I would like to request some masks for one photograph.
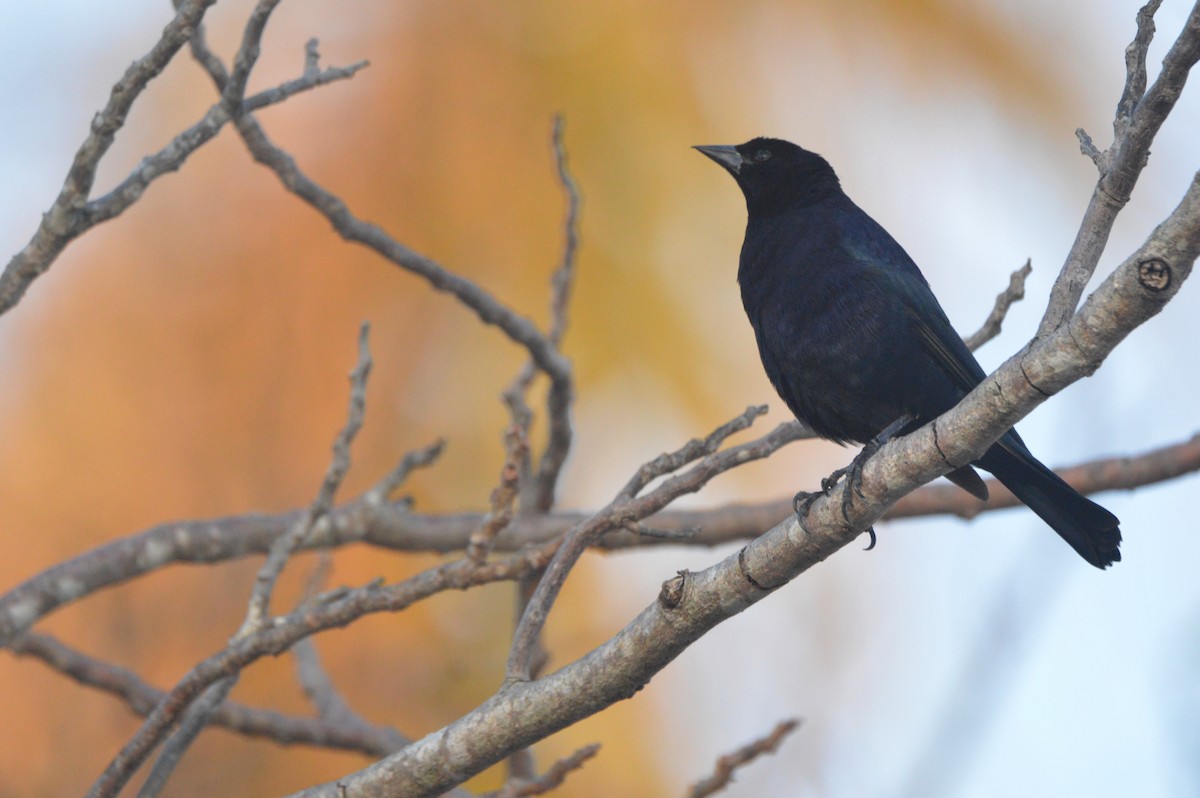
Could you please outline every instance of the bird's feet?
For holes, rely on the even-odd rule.
[[[849,523],[849,512],[852,506],[854,493],[861,499],[865,498],[862,488],[863,470],[867,461],[886,443],[902,429],[914,420],[912,416],[903,416],[895,421],[868,442],[848,466],[835,471],[821,481],[821,489],[820,493],[798,492],[793,500],[793,507],[802,526],[807,530],[804,521],[813,502],[822,495],[828,496],[844,477],[847,483],[842,495],[841,508],[843,518]],[[872,550],[878,541],[872,525],[865,530],[871,539],[865,550]]]
[[[818,492],[809,492],[801,491],[796,493],[793,499],[793,508],[799,523],[807,534],[809,531],[806,522],[807,517],[810,507],[818,498],[825,494]]]
[[[857,456],[847,468],[840,468],[821,481],[821,490],[815,493],[801,491],[792,498],[792,509],[796,511],[796,519],[807,533],[809,528],[805,521],[809,516],[809,509],[816,500],[831,493],[843,476],[850,473],[852,481],[856,472],[859,485],[847,486],[841,497],[841,516],[850,524],[850,490],[857,491],[860,499],[864,496],[860,487],[863,477],[863,466],[859,463],[856,470]],[[872,539],[863,551],[871,551],[875,546],[875,527],[869,527],[864,530]],[[869,455],[863,458],[863,462],[869,459]]]
[[[805,532],[809,532],[806,521],[810,507],[820,496],[828,496],[841,477],[852,469],[849,467],[839,470],[822,480],[820,492],[798,492],[793,499],[793,508],[797,516],[798,522]],[[865,550],[870,550],[875,547],[877,538],[872,526],[865,531],[870,537],[870,541]],[[847,514],[849,502],[848,498],[844,494],[842,507],[843,515],[849,521]]]

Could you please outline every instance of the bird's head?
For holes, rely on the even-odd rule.
[[[784,140],[759,137],[737,146],[724,145],[700,146],[694,147],[719,164],[731,173],[745,195],[748,211],[752,214],[768,214],[811,205],[842,193],[838,178],[827,161],[819,155]]]

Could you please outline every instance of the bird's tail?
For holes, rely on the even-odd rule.
[[[1119,548],[1121,537],[1118,519],[1113,514],[1080,494],[1034,457],[1011,430],[976,463],[993,475],[1052,528],[1083,558],[1098,568],[1105,568],[1121,559]]]

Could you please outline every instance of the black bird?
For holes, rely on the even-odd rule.
[[[986,376],[951,324],[919,269],[902,247],[845,194],[833,169],[823,157],[780,139],[758,138],[738,146],[702,146],[696,148],[730,172],[745,195],[748,217],[738,274],[742,298],[767,375],[792,412],[821,437],[842,443],[868,444],[879,436],[911,432],[954,406]],[[1121,559],[1119,521],[1114,515],[1077,492],[1031,454],[1012,428],[972,464],[990,472],[1091,564],[1102,569]],[[988,498],[985,483],[969,465],[948,474],[950,480],[982,500]]]

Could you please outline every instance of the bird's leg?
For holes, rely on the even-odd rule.
[[[905,415],[895,420],[869,441],[847,467],[837,470],[821,483],[827,494],[843,476],[847,477],[847,489],[843,496],[843,514],[845,518],[851,502],[851,490],[861,498],[865,498],[861,488],[863,470],[867,461],[902,429],[914,420],[913,416]]]
[[[821,481],[821,493],[798,492],[793,501],[793,507],[798,516],[806,516],[810,505],[821,495],[829,495],[843,477],[848,481],[842,499],[842,513],[845,520],[849,523],[849,513],[852,503],[852,492],[857,494],[860,498],[865,498],[861,488],[863,470],[867,461],[887,442],[915,419],[911,416],[905,415],[895,420],[868,442],[848,466],[837,470]],[[864,530],[871,538],[866,550],[873,549],[877,541],[873,526]]]

